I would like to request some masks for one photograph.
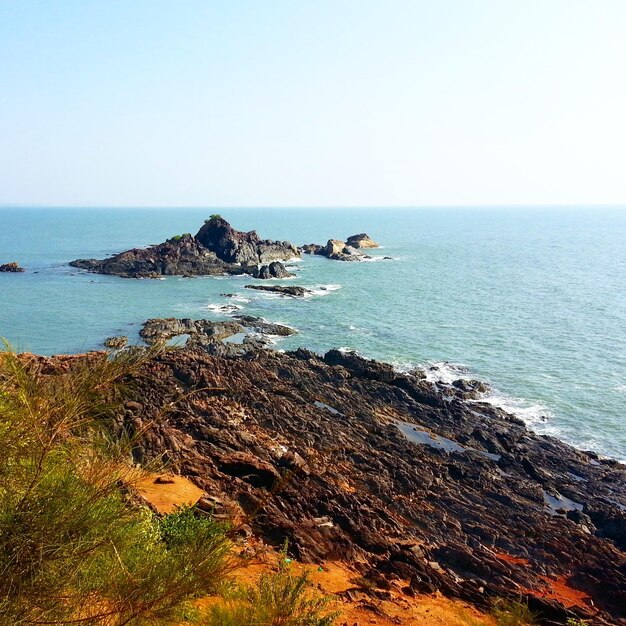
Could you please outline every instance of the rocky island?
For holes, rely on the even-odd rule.
[[[360,250],[366,248],[378,248],[379,244],[374,241],[365,233],[360,233],[347,238],[346,242],[334,239],[329,239],[325,245],[313,244],[307,244],[301,247],[300,251],[306,254],[320,255],[332,260],[349,261],[359,261],[372,258]]]
[[[11,262],[4,264],[0,264],[0,272],[13,273],[20,273],[26,271],[16,262]]]
[[[172,275],[189,276],[230,274],[235,275],[248,274],[261,278],[278,278],[290,276],[280,261],[300,256],[298,249],[292,243],[260,239],[255,231],[245,232],[237,231],[220,215],[212,215],[194,236],[188,233],[173,237],[162,243],[146,248],[135,248],[115,255],[106,259],[80,259],[70,262],[71,266],[93,272],[135,278],[155,278]]]

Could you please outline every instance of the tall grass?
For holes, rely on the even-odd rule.
[[[328,611],[329,599],[313,595],[310,590],[307,571],[296,575],[281,557],[277,572],[263,574],[256,586],[235,587],[226,601],[213,607],[203,622],[203,626],[331,626],[337,614]]]
[[[230,546],[223,527],[207,519],[198,519],[188,510],[160,520],[146,509],[136,506],[122,485],[130,481],[129,443],[114,440],[106,429],[106,418],[116,410],[125,397],[124,383],[146,358],[139,351],[113,358],[100,354],[48,375],[37,363],[6,352],[0,354],[0,585],[0,620],[2,624],[148,624],[171,623],[183,610],[187,600],[216,591],[231,567]]]
[[[20,626],[28,624],[65,624],[114,626],[182,624],[194,613],[193,599],[209,595],[223,594],[209,623],[263,626],[327,626],[333,620],[321,613],[326,601],[309,595],[307,580],[284,571],[264,576],[257,587],[248,588],[234,600],[229,574],[233,568],[232,546],[224,526],[187,508],[160,519],[133,497],[132,482],[136,472],[131,464],[132,441],[113,435],[108,426],[129,395],[132,378],[155,352],[135,349],[112,355],[96,354],[51,365],[39,359],[19,356],[8,350],[0,353],[0,626]]]

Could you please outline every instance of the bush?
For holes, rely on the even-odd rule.
[[[334,617],[324,612],[328,601],[310,594],[306,573],[296,577],[283,562],[277,573],[262,576],[257,587],[235,588],[227,575],[233,570],[232,548],[225,526],[187,507],[160,519],[133,499],[132,485],[136,472],[129,463],[133,441],[113,437],[107,426],[129,396],[132,377],[154,353],[136,348],[116,354],[95,354],[52,367],[43,361],[0,351],[0,584],[0,625],[77,624],[110,626],[179,624],[198,612],[192,600],[221,593],[223,600],[204,617],[206,626],[328,626]]]
[[[208,519],[199,519],[188,509],[160,520],[147,509],[137,506],[120,486],[130,481],[129,443],[114,441],[104,426],[109,415],[125,397],[123,381],[142,363],[140,351],[113,359],[101,354],[58,373],[47,374],[38,365],[6,352],[0,354],[0,524],[0,623],[15,625],[38,623],[61,624],[168,624],[179,618],[192,598],[216,592],[230,570],[230,544],[222,527]]]
[[[534,626],[537,622],[538,614],[530,610],[527,604],[518,601],[503,599],[497,599],[494,603],[492,614],[499,626]]]
[[[203,624],[207,626],[330,626],[336,618],[336,613],[327,612],[329,598],[316,596],[311,593],[307,572],[296,575],[286,563],[284,557],[280,559],[278,572],[262,575],[256,587],[235,588],[225,603],[213,607]]]

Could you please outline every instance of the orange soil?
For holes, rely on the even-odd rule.
[[[517,557],[504,553],[494,552],[494,556],[499,559],[506,562],[514,564],[522,565],[526,565],[530,562],[528,560],[523,558]]]
[[[358,586],[359,574],[346,563],[332,561],[321,563],[316,566],[305,566],[294,561],[291,565],[297,573],[304,569],[308,569],[313,589],[317,589],[321,594],[333,597],[330,609],[340,611],[340,616],[336,622],[336,626],[364,626],[374,624],[380,626],[414,625],[425,626],[496,626],[492,618],[480,613],[465,603],[447,599],[440,595],[410,597],[400,590],[407,582],[394,581],[386,600],[375,599],[361,591]],[[203,492],[186,478],[170,474],[155,474],[139,470],[130,482],[141,497],[160,513],[170,513],[180,506],[193,505],[203,496]],[[275,550],[252,537],[238,548],[238,567],[233,576],[242,583],[255,583],[262,573],[274,570],[280,557]],[[215,599],[207,598],[198,602],[200,607],[210,605]]]
[[[539,591],[532,591],[533,594],[539,597],[556,600],[568,608],[575,607],[581,607],[588,608],[593,606],[591,598],[585,593],[568,585],[567,577],[563,576],[553,579],[546,576],[540,576],[546,583],[549,588]]]
[[[203,490],[197,487],[186,478],[168,473],[156,474],[140,471],[137,475],[132,477],[132,485],[136,492],[160,514],[168,514],[174,512],[177,508],[185,506],[192,506],[197,503],[204,494]]]

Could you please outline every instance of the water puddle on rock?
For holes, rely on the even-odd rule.
[[[170,338],[166,341],[166,345],[172,347],[180,347],[185,345],[192,335],[189,334],[180,334]]]
[[[550,515],[559,516],[565,515],[569,511],[583,511],[583,504],[574,501],[556,492],[556,495],[552,495],[544,490],[543,495],[544,503]]]
[[[394,421],[395,425],[410,442],[420,445],[426,445],[434,449],[442,450],[447,453],[453,453],[457,452],[464,453],[475,453],[496,462],[500,460],[501,455],[471,448],[465,447],[453,440],[447,438],[443,436],[430,433],[428,431],[419,429],[413,424],[401,421]]]
[[[336,409],[329,405],[325,403],[319,401],[315,401],[314,404],[317,408],[325,409],[333,414],[338,415],[342,415],[342,413]]]

